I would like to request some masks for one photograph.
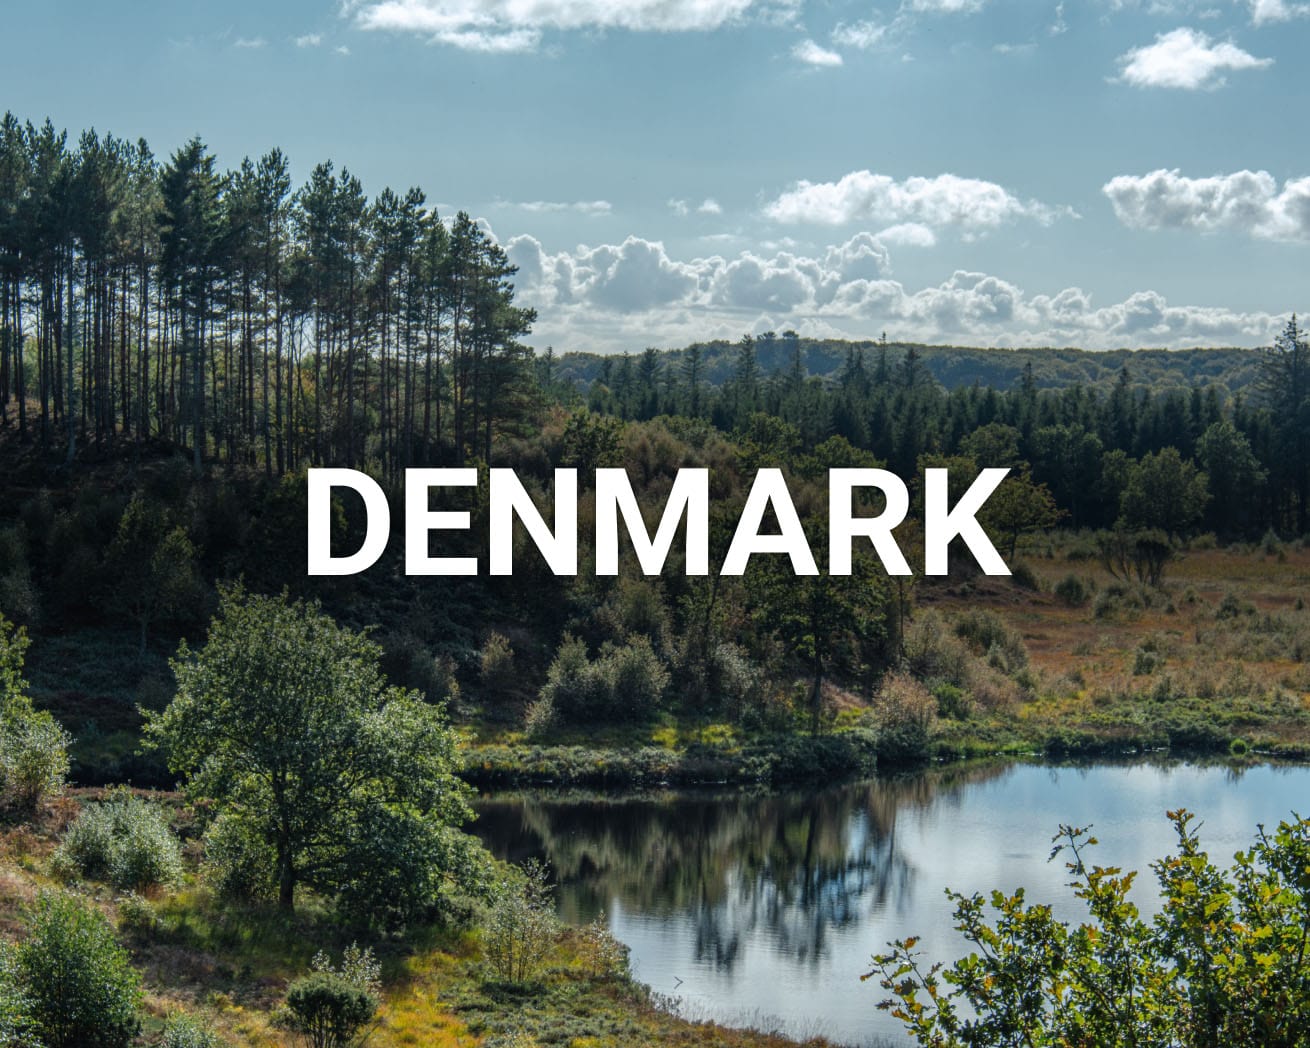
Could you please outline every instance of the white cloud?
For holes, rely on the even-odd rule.
[[[883,40],[888,32],[888,26],[868,21],[863,21],[850,24],[840,23],[833,29],[830,39],[834,46],[865,50],[871,49]]]
[[[263,37],[246,38],[242,37],[234,40],[234,46],[241,49],[257,50],[265,47],[267,42]]]
[[[1281,22],[1310,15],[1310,4],[1302,3],[1289,3],[1284,0],[1250,0],[1253,23],[1258,26],[1271,23]]]
[[[323,42],[323,38],[321,34],[317,33],[310,33],[295,37],[293,41],[296,47],[301,48],[312,48],[319,47]]]
[[[1120,175],[1102,187],[1120,221],[1129,227],[1148,230],[1187,229],[1205,232],[1229,231],[1267,240],[1310,240],[1310,176],[1285,181],[1281,189],[1271,173],[1246,171],[1200,178],[1185,177],[1177,170],[1161,170],[1138,176]]]
[[[351,51],[349,47],[345,45],[341,45],[333,49],[334,53],[343,57],[350,57]]]
[[[910,0],[907,6],[911,10],[918,12],[962,13],[974,13],[980,11],[985,4],[985,0]]]
[[[722,213],[722,207],[714,198],[706,198],[697,208],[697,213],[708,215],[718,215]]]
[[[613,209],[612,204],[605,200],[578,201],[568,202],[540,201],[502,202],[504,206],[513,207],[531,213],[563,213],[567,212],[590,216],[609,215]]]
[[[1214,42],[1207,34],[1188,28],[1180,28],[1157,36],[1153,44],[1131,50],[1120,57],[1121,80],[1136,87],[1160,87],[1190,90],[1222,86],[1225,81],[1222,75],[1226,71],[1264,68],[1272,64],[1273,60],[1254,56],[1230,42]]]
[[[897,224],[880,231],[877,235],[878,240],[886,244],[897,246],[932,247],[937,243],[936,235],[931,228],[920,223],[910,222]]]
[[[791,53],[794,58],[803,63],[818,67],[834,67],[843,65],[842,56],[837,52],[823,47],[811,39],[806,39],[793,46]]]
[[[472,50],[509,52],[535,49],[545,30],[612,30],[671,32],[707,31],[742,21],[752,14],[767,18],[789,15],[796,0],[586,0],[346,0],[346,8],[362,28],[417,33],[437,42]]]
[[[934,228],[957,227],[970,236],[1019,218],[1030,218],[1046,224],[1070,211],[1020,199],[996,183],[946,174],[930,177],[912,177],[899,182],[892,177],[863,170],[849,173],[836,182],[820,183],[801,181],[764,207],[766,216],[778,222],[840,225],[868,221],[893,224],[915,223]]]

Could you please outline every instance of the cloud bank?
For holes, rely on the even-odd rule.
[[[1263,240],[1310,241],[1310,176],[1286,181],[1280,188],[1276,179],[1267,171],[1244,171],[1201,178],[1184,177],[1178,170],[1159,170],[1141,176],[1120,175],[1102,187],[1121,223],[1131,228],[1148,230],[1183,229],[1206,233],[1232,232]]]

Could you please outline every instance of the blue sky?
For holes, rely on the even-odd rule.
[[[1310,3],[1275,0],[907,0],[877,4],[814,0],[403,0],[53,3],[4,5],[6,60],[0,64],[0,104],[25,118],[146,138],[161,157],[198,132],[227,166],[280,145],[300,178],[327,157],[359,174],[370,192],[419,184],[444,215],[459,207],[483,219],[520,266],[520,299],[539,308],[535,345],[617,351],[767,330],[995,345],[1173,346],[1266,344],[1290,310],[1307,308],[1306,258],[1310,248],[1310,165],[1299,118],[1310,101]]]

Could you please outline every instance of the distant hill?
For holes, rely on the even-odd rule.
[[[1257,380],[1261,350],[1230,348],[1171,350],[994,349],[970,347],[913,345],[933,377],[948,389],[976,384],[1001,389],[1014,388],[1030,363],[1037,388],[1056,389],[1077,385],[1101,387],[1113,384],[1122,368],[1128,368],[1132,384],[1162,390],[1170,387],[1187,388],[1214,384],[1233,394],[1245,391]],[[864,353],[866,368],[875,366],[882,344],[872,341],[794,339],[785,335],[755,340],[760,373],[767,376],[790,369],[799,344],[801,364],[809,376],[836,379],[851,350]],[[732,376],[738,344],[718,339],[684,348],[658,351],[663,365],[679,366],[693,347],[701,350],[703,381],[718,386]],[[557,359],[555,377],[585,389],[608,368],[616,367],[621,357],[584,353],[565,353]],[[911,344],[889,342],[885,347],[890,365],[900,362]]]

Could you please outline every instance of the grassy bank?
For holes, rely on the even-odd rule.
[[[277,1023],[276,1014],[290,982],[307,971],[319,949],[336,955],[353,942],[370,945],[382,964],[383,1004],[368,1043],[376,1048],[422,1045],[426,1048],[529,1048],[536,1045],[606,1048],[636,1045],[705,1046],[712,1048],[784,1048],[795,1043],[777,1034],[685,1021],[665,1010],[643,985],[620,973],[598,971],[584,930],[567,929],[557,938],[536,979],[523,985],[502,984],[490,978],[479,933],[431,927],[381,939],[341,923],[310,898],[292,916],[263,906],[234,906],[218,901],[193,869],[179,889],[143,899],[88,882],[70,887],[109,917],[145,979],[144,1023],[140,1044],[154,1043],[168,1016],[183,1012],[200,1017],[234,1045],[289,1047],[301,1041]],[[53,877],[50,860],[57,838],[92,791],[78,791],[78,795],[57,801],[32,825],[0,827],[0,937],[21,936],[25,910],[42,891],[70,888]],[[176,798],[167,798],[176,806],[175,825],[185,833],[189,816]]]

